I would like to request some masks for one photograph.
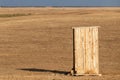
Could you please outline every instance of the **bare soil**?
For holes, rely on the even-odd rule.
[[[30,7],[32,8],[0,8],[0,13],[1,15],[6,14],[31,14],[29,15],[5,17],[0,17],[0,80],[119,80],[120,78],[120,8],[66,8],[34,8]],[[101,28],[99,28],[99,50],[100,72],[102,75],[101,77],[95,76],[73,76],[67,75],[70,71],[72,68],[72,27],[83,27],[86,26],[101,26]]]

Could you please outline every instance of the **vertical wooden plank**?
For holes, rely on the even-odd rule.
[[[86,70],[85,73],[88,74],[92,73],[92,69],[91,71],[92,66],[92,62],[91,58],[92,52],[92,44],[91,46],[92,41],[92,37],[91,34],[92,36],[91,28],[85,28],[86,32],[86,56],[85,54],[86,58],[86,64],[85,62],[86,66],[85,65]]]
[[[83,62],[84,58],[83,55],[84,57],[84,45],[82,44],[84,40],[83,41],[84,37],[83,30],[79,29],[75,29],[75,36],[74,34],[75,38],[75,67],[76,73],[80,73],[83,74],[84,72],[84,60]]]
[[[90,41],[90,45],[91,51],[90,55],[89,55],[91,59],[90,66],[90,72],[88,73],[93,74],[94,74],[94,70],[93,65],[94,64],[93,59],[93,54],[94,56],[93,51],[93,47],[94,49],[93,42],[94,44],[93,40],[94,36],[93,35],[93,31],[94,27],[90,27],[90,37],[89,35]]]
[[[100,73],[99,72],[99,68],[98,57],[98,28],[94,28],[93,31],[93,47],[94,45],[93,50],[93,68],[96,74]]]
[[[93,34],[93,30],[96,28],[92,27],[91,26],[91,30],[92,36],[91,35],[92,40],[92,44],[90,45],[92,45],[91,50],[91,56],[90,54],[91,60],[91,74],[95,74],[94,64],[96,64],[94,61],[95,55],[94,50],[94,46],[95,48],[94,43],[95,43],[93,39],[95,36]]]

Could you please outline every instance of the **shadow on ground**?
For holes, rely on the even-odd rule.
[[[19,70],[27,71],[36,72],[49,72],[57,74],[62,74],[66,75],[70,73],[66,71],[51,70],[43,69],[30,68],[23,68],[21,69],[16,69]]]

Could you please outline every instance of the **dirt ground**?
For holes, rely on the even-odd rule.
[[[0,14],[1,16],[7,14],[7,15],[14,14],[29,14],[31,15],[17,16],[12,16],[0,17],[0,80],[119,80],[120,78],[120,8],[86,8],[53,8],[49,7],[45,8],[36,8],[32,7],[30,8],[0,8]],[[72,68],[72,27],[83,27],[85,26],[101,26],[101,28],[99,28],[99,47],[100,67],[100,72],[102,75],[101,77],[95,76],[73,76],[67,75],[70,71]]]

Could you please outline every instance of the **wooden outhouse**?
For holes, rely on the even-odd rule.
[[[74,75],[99,75],[100,77],[99,70],[99,52],[98,54],[99,50],[98,37],[98,28],[100,27],[96,26],[91,26],[93,27],[73,27],[73,69],[71,70],[71,74]]]

